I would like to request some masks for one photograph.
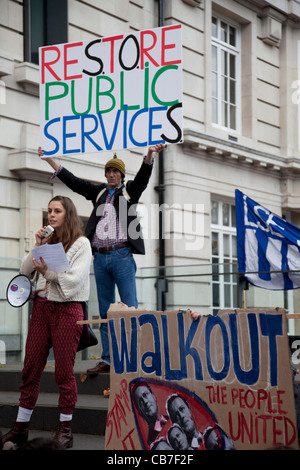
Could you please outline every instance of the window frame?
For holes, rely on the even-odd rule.
[[[241,25],[233,21],[228,18],[213,12],[211,19],[211,74],[212,86],[213,88],[214,78],[213,74],[216,74],[216,96],[213,95],[213,89],[212,87],[211,96],[212,126],[233,133],[240,134],[241,130],[241,47]],[[223,100],[222,79],[223,75],[222,62],[222,52],[233,55],[235,58],[235,75],[234,79],[235,85],[235,103],[231,103],[228,95],[227,97],[228,102]],[[235,33],[236,42],[235,46],[230,45],[229,42],[223,42],[220,36],[221,32],[221,23],[226,23],[228,31],[230,27],[235,29],[236,35]],[[235,106],[235,128],[231,127],[230,118],[230,109],[227,110],[228,121],[226,126],[222,113],[222,105],[225,101],[230,108],[231,105]],[[213,36],[213,18],[217,19],[217,37]],[[213,68],[214,64],[213,55],[213,47],[215,47],[217,51],[216,60],[217,67],[215,71]],[[217,118],[215,123],[214,121],[214,115],[213,106],[214,100],[217,104]],[[230,75],[228,69],[227,81],[231,81]],[[227,91],[230,88],[228,84]]]
[[[43,16],[41,19],[42,27],[43,43],[38,46],[39,47],[56,44],[64,43],[68,43],[68,0],[38,0],[43,3]],[[38,64],[38,50],[34,51],[32,48],[33,44],[32,39],[33,35],[32,32],[35,25],[32,24],[31,8],[33,7],[33,0],[23,0],[24,45],[24,61],[26,62]],[[37,54],[37,61],[33,60],[34,53]]]
[[[235,204],[229,201],[213,198],[211,201],[211,222],[210,226],[211,248],[212,280],[211,278],[211,309],[213,314],[217,313],[219,309],[230,308],[236,308],[237,302],[238,274],[226,274],[226,264],[230,265],[229,272],[237,271],[237,251],[233,252],[233,237],[235,237],[235,247],[236,245],[236,223],[232,224],[232,216],[235,215]],[[223,224],[222,216],[224,203],[229,205],[230,222],[228,226]],[[218,203],[218,223],[212,223],[212,215],[213,203]],[[218,254],[213,253],[213,234],[218,234]],[[224,253],[224,244],[225,236],[229,236],[229,255]],[[218,286],[219,298],[219,304],[215,304],[214,291],[216,285]],[[225,301],[226,290],[229,290],[230,300],[229,306]],[[213,266],[218,264],[219,269],[215,270]],[[218,263],[213,262],[218,258]]]

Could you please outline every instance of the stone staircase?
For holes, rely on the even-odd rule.
[[[109,388],[110,378],[109,372],[95,375],[87,375],[86,370],[95,366],[99,360],[76,360],[75,369],[75,373],[78,390],[78,399],[72,422],[72,431],[75,433],[105,436],[106,419],[108,407],[108,398],[104,396],[103,391]],[[54,373],[54,361],[49,361],[45,369],[42,377],[39,398],[31,419],[30,427],[32,430],[49,431],[55,430],[59,419],[58,398],[58,388],[55,382]],[[22,364],[8,364],[6,365],[0,365],[0,431],[6,428],[10,428],[16,418],[18,406],[19,394],[19,387],[21,379]]]

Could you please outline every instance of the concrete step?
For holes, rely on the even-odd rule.
[[[102,396],[90,395],[85,394],[78,395],[78,399],[73,417],[72,426],[72,430],[78,433],[104,435],[105,433],[106,420],[108,405],[108,399]],[[31,419],[31,429],[40,430],[51,431],[55,430],[59,419],[58,398],[58,393],[45,393],[41,392],[39,396],[36,406]],[[4,427],[10,427],[16,418],[18,408],[19,392],[0,392],[0,429]]]
[[[105,373],[94,375],[86,375],[87,368],[92,368],[99,361],[79,361],[75,367],[75,373],[78,391],[78,399],[73,417],[72,425],[72,429],[74,433],[105,436],[106,419],[108,407],[108,398],[103,395],[103,391],[109,387],[109,373]],[[54,377],[55,363],[48,363],[44,371],[41,382],[41,389],[37,403],[31,419],[31,429],[43,431],[55,431],[59,418],[58,400],[59,396]],[[8,365],[0,367],[0,431],[3,428],[10,428],[16,418],[20,395],[19,390],[22,368],[22,364]]]
[[[76,361],[74,369],[77,384],[78,394],[90,394],[103,395],[103,391],[109,388],[110,378],[109,373],[104,373],[92,375],[86,373],[87,369],[93,368],[100,360],[86,360],[84,361]],[[23,366],[22,362],[17,364],[0,365],[0,391],[19,391],[19,387],[21,382],[21,375]],[[40,388],[41,392],[51,393],[52,392],[56,393],[57,391],[54,374],[55,370],[55,361],[48,361],[44,371],[41,380]]]

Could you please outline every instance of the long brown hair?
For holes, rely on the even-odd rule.
[[[57,201],[61,203],[66,211],[63,229],[62,232],[62,237],[58,237],[54,230],[53,236],[49,239],[49,244],[53,244],[61,242],[63,246],[66,253],[70,247],[79,237],[83,235],[82,228],[82,223],[77,213],[76,207],[70,198],[63,196],[55,196],[49,201],[49,205],[53,201]]]

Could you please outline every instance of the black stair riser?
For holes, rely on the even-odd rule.
[[[101,373],[103,374],[91,375],[87,375],[83,374],[85,379],[82,383],[81,374],[75,374],[77,386],[78,394],[88,394],[103,395],[103,391],[110,387],[110,377],[108,373]],[[0,391],[18,391],[21,383],[21,372],[2,371],[0,373]],[[57,393],[58,390],[53,372],[44,372],[41,379],[41,385],[40,392]]]
[[[105,433],[107,410],[100,410],[76,408],[75,409],[72,422],[72,431],[75,433],[99,435],[104,435]],[[30,429],[34,430],[51,431],[55,432],[59,418],[59,411],[57,407],[45,406],[37,406],[35,409],[30,422]],[[12,425],[16,418],[18,407],[17,405],[4,405],[0,407],[0,430],[4,428],[11,428]]]

